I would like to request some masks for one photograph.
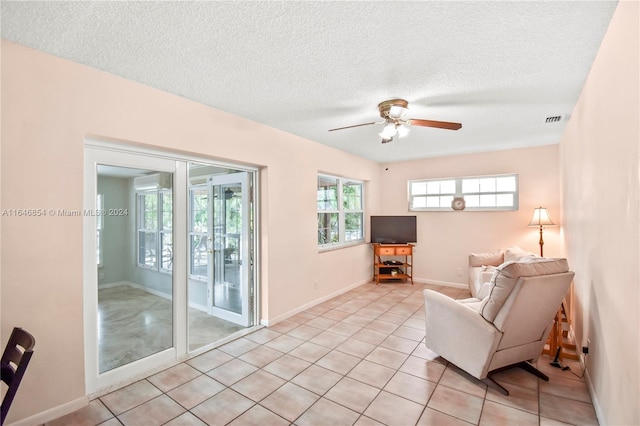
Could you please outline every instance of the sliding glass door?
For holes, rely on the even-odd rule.
[[[254,173],[226,167],[197,163],[189,163],[189,349],[193,350],[254,324],[254,308],[253,304],[255,283],[254,256],[255,251],[253,201]]]
[[[87,391],[91,393],[162,366],[189,352],[210,346],[254,324],[255,318],[253,302],[256,273],[253,258],[255,251],[253,200],[254,172],[204,162],[200,163],[144,150],[130,150],[103,143],[87,144],[85,151],[84,238],[85,251],[84,270],[85,356]]]
[[[250,213],[248,172],[227,174],[209,178],[209,190],[211,195],[209,208],[211,212],[208,237],[211,242],[210,259],[208,272],[209,304],[213,315],[246,327],[251,323],[251,276],[250,272],[251,260],[250,237]]]
[[[184,323],[184,305],[187,293],[179,287],[177,277],[184,262],[177,253],[184,252],[185,243],[175,236],[184,231],[185,216],[175,205],[184,198],[184,166],[173,160],[138,154],[87,147],[85,151],[85,206],[84,210],[85,244],[85,304],[87,387],[89,391],[120,381],[139,372],[176,358],[177,353],[184,350],[178,331]]]

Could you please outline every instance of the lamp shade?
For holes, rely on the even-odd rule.
[[[528,226],[532,227],[545,226],[553,226],[555,225],[551,220],[548,215],[547,209],[542,207],[538,207],[540,208],[535,208],[533,216]]]

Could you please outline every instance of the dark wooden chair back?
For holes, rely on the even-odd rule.
[[[1,379],[8,387],[1,406],[1,413],[0,426],[4,423],[8,412],[33,353],[33,349],[35,345],[35,338],[28,332],[16,326],[13,330],[1,359]]]

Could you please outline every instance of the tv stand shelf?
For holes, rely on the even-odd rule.
[[[381,280],[410,280],[413,286],[412,270],[413,254],[412,256],[413,244],[385,244],[373,243],[374,250],[373,269],[373,281],[379,284]],[[405,259],[399,260],[385,259],[383,258],[398,257]]]

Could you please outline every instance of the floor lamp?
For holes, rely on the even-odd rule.
[[[540,208],[535,208],[533,216],[528,226],[531,227],[539,227],[540,239],[539,238],[540,252],[540,256],[543,257],[543,247],[544,243],[543,238],[543,226],[553,226],[555,225],[550,219],[548,215],[547,209],[543,207],[538,207]]]
[[[554,319],[554,325],[549,336],[549,349],[543,351],[551,356],[555,356],[551,366],[565,370],[569,367],[562,367],[558,361],[565,356],[573,359],[577,359],[577,355],[573,355],[568,353],[563,353],[562,348],[575,349],[575,345],[566,345],[564,341],[564,334],[561,322],[569,320],[570,315],[567,309],[567,303],[564,298],[559,310]],[[534,214],[528,226],[539,228],[540,238],[539,242],[540,248],[540,256],[543,257],[543,230],[544,226],[555,226],[548,215],[547,209],[543,207],[534,208]]]

